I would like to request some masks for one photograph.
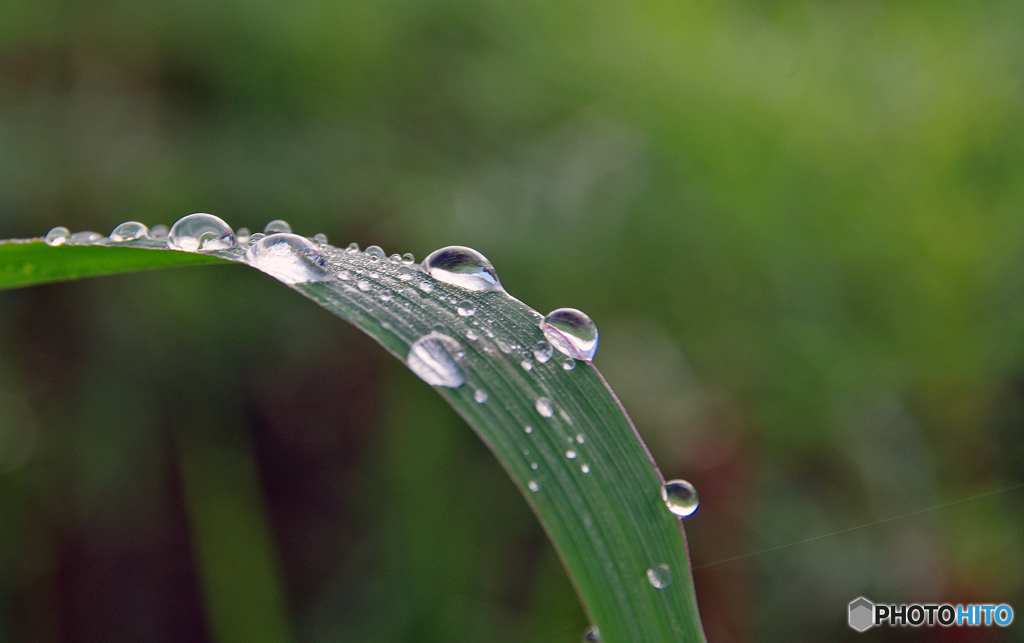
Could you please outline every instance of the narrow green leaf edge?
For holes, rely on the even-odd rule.
[[[459,363],[468,380],[458,388],[435,387],[490,448],[526,498],[550,536],[603,643],[667,643],[704,641],[681,521],[668,511],[660,495],[664,480],[626,412],[594,364],[578,360],[570,371],[565,368],[568,359],[556,351],[545,363],[536,359],[531,349],[544,339],[538,312],[503,291],[472,292],[434,279],[404,261],[325,245],[320,247],[331,275],[344,277],[288,285],[359,328],[404,362],[413,342],[430,332],[441,332],[459,342],[466,355]],[[163,240],[146,238],[124,243],[51,247],[39,240],[0,242],[0,289],[175,265],[243,262],[243,247],[196,254],[167,249]],[[671,583],[656,589],[648,575],[666,565]],[[544,418],[535,405],[540,396],[550,399],[554,413]],[[472,317],[458,314],[457,307],[468,300],[477,311]],[[487,393],[487,401],[480,404],[475,397],[477,390]]]

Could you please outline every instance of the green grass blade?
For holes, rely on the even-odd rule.
[[[157,252],[147,252],[145,248],[165,248],[164,244],[134,242],[136,247],[85,245],[51,247],[39,239],[0,242],[0,290],[45,283],[173,266],[218,263],[225,263],[224,259],[204,254],[169,251]]]
[[[684,536],[679,520],[667,510],[661,498],[662,477],[618,400],[592,363],[572,362],[556,351],[550,360],[538,361],[531,349],[545,338],[538,325],[541,315],[503,291],[474,292],[436,280],[409,264],[382,256],[322,246],[325,268],[309,265],[325,279],[289,285],[364,331],[404,362],[414,341],[434,331],[455,339],[464,355],[459,362],[466,382],[457,388],[436,387],[492,450],[535,511],[559,553],[592,620],[606,643],[703,641]],[[60,263],[65,252],[82,248],[41,248],[32,261]],[[208,253],[223,260],[243,261],[243,249],[236,248]],[[93,247],[94,255],[124,253],[125,248]],[[142,240],[120,245],[139,248],[156,247],[158,242]],[[181,261],[206,255],[153,251],[150,255],[181,255]],[[19,272],[2,266],[8,261],[0,244],[0,275]],[[72,276],[92,275],[83,259]],[[550,400],[551,412],[541,413],[539,398]],[[459,306],[476,309],[473,315],[459,314]],[[158,265],[174,265],[176,261],[160,256]],[[652,571],[660,576],[661,582],[650,581]]]

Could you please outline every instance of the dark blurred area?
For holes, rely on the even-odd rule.
[[[876,628],[859,635],[845,625],[847,603],[862,594],[877,602],[1005,603],[1024,611],[1024,491],[1018,489],[943,506],[1024,483],[1024,4],[957,2],[466,2],[458,0],[275,3],[5,2],[0,22],[0,238],[41,236],[57,225],[106,234],[122,220],[158,225],[201,210],[257,232],[272,219],[286,219],[297,233],[422,257],[440,245],[471,245],[492,260],[509,292],[542,312],[568,305],[587,311],[602,331],[596,363],[621,397],[667,478],[686,477],[701,493],[701,509],[685,522],[708,641],[1023,641],[1019,628]],[[552,548],[517,491],[478,439],[430,389],[353,328],[255,270],[212,265],[0,292],[0,641],[191,641],[577,641],[588,623]],[[752,556],[757,552],[935,507],[927,512]]]

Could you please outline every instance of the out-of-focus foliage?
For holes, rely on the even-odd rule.
[[[0,23],[0,238],[36,236],[57,225],[106,233],[124,219],[168,224],[189,211],[210,211],[240,228],[284,217],[298,231],[422,256],[443,244],[471,245],[491,258],[509,292],[537,308],[581,307],[602,329],[597,360],[669,477],[687,477],[701,491],[701,509],[685,522],[696,566],[1010,486],[1024,479],[1024,41],[1021,3],[538,2],[48,3],[9,0]],[[295,639],[333,641],[572,641],[586,625],[570,587],[524,504],[477,439],[425,386],[327,314],[251,271],[200,267],[1,293],[0,303],[0,640],[24,641]],[[836,640],[847,636],[846,603],[860,594],[885,602],[992,601],[1024,606],[1022,494],[1012,492],[695,572],[709,641]],[[914,632],[895,629],[877,633],[894,640]]]

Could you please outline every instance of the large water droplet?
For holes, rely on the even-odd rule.
[[[45,235],[44,240],[49,246],[59,246],[66,243],[71,234],[68,228],[60,226],[53,228]]]
[[[686,517],[692,515],[698,507],[699,503],[699,498],[695,487],[687,481],[683,480],[673,480],[668,482],[662,487],[661,494],[663,500],[671,512],[676,515],[682,517]]]
[[[672,575],[670,567],[666,564],[660,564],[647,570],[646,575],[649,582],[655,589],[663,589],[669,586],[672,582]]]
[[[244,256],[244,262],[274,277],[287,284],[291,284],[330,280],[334,278],[326,269],[326,261],[316,246],[306,238],[290,233],[274,233],[262,238],[248,248]]]
[[[428,255],[422,264],[423,269],[435,279],[472,291],[488,291],[500,289],[501,285],[493,266],[482,254],[470,248],[459,246],[450,246],[435,251]]]
[[[560,308],[548,314],[541,323],[540,327],[546,339],[558,350],[571,358],[592,361],[598,345],[598,332],[596,326],[590,318],[581,311],[571,308]]]
[[[544,417],[549,418],[553,416],[553,408],[550,400],[545,397],[541,397],[536,400],[535,406],[538,413]]]
[[[195,213],[183,217],[173,224],[168,234],[168,248],[193,252],[204,250],[208,251],[230,248],[236,246],[236,237],[230,226],[220,218],[206,213]]]
[[[129,241],[145,237],[149,234],[149,230],[147,226],[141,223],[133,221],[128,221],[121,224],[114,228],[110,235],[111,241],[118,242],[122,242]]]
[[[466,380],[466,376],[457,362],[464,354],[460,345],[453,339],[438,332],[432,332],[416,340],[411,346],[406,361],[407,365],[411,370],[428,384],[453,388],[460,387]]]
[[[273,220],[266,225],[263,232],[267,235],[271,235],[277,233],[291,233],[292,231],[290,224],[283,220]]]

